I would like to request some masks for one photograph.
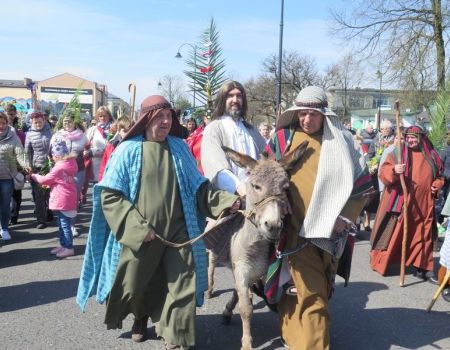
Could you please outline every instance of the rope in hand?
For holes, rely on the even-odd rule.
[[[185,247],[185,246],[194,244],[208,234],[217,224],[222,218],[224,214],[228,208],[222,210],[214,225],[208,230],[203,232],[203,233],[196,237],[192,239],[182,243],[174,243],[169,241],[165,239],[155,232],[155,237],[161,241],[164,244],[170,247],[179,249]],[[242,210],[238,210],[239,213]]]
[[[154,235],[158,239],[164,244],[170,247],[179,249],[184,247],[188,245],[192,245],[207,235],[218,223],[224,216],[224,214],[229,208],[222,210],[222,211],[212,227],[198,236],[192,239],[182,243],[177,243],[171,242],[165,239],[161,236],[155,232]],[[249,219],[254,225],[255,223],[251,219],[253,215],[255,215],[257,209],[261,207],[271,201],[275,200],[281,202],[283,202],[280,196],[270,196],[257,203],[253,209],[249,211],[243,210],[237,210],[236,213],[240,213],[244,215],[246,219]]]

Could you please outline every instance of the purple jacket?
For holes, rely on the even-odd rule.
[[[74,178],[77,173],[78,169],[75,158],[58,161],[48,174],[43,176],[42,175],[34,174],[31,176],[34,181],[42,185],[50,186],[51,188],[49,202],[49,209],[66,211],[71,210],[76,210],[78,205],[76,184]]]

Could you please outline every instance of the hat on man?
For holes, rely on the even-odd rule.
[[[52,153],[54,156],[63,157],[69,154],[69,150],[66,143],[64,139],[57,139],[53,142],[52,147]]]
[[[122,140],[128,139],[136,135],[144,133],[148,125],[159,112],[164,109],[170,109],[172,113],[172,123],[169,135],[178,137],[182,137],[183,133],[183,129],[177,117],[176,118],[176,113],[169,102],[162,96],[156,95],[146,97],[141,104],[140,115],[137,121],[128,132]]]
[[[292,107],[283,112],[277,122],[276,129],[285,128],[298,121],[295,117],[298,110],[313,110],[319,112],[325,116],[336,117],[336,114],[332,110],[328,108],[328,103],[327,96],[324,89],[316,86],[309,86],[302,89],[298,94],[294,102]]]

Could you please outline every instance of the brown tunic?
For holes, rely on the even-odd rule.
[[[321,249],[315,245],[315,239],[310,239],[308,244],[300,251],[288,256],[289,270],[290,274],[297,290],[297,297],[284,294],[278,304],[279,318],[279,325],[283,337],[291,349],[305,350],[328,349],[330,341],[329,332],[330,318],[328,308],[328,301],[331,290],[331,283],[336,267],[331,254]],[[289,193],[293,213],[290,217],[286,231],[288,235],[287,248],[293,248],[306,241],[298,233],[302,224],[311,201],[314,185],[317,177],[322,141],[322,132],[309,135],[298,129],[294,135],[291,148],[294,149],[304,141],[309,142],[307,151],[292,172]],[[364,204],[365,199],[349,199],[341,214],[354,221]],[[330,245],[334,244],[330,239]]]
[[[409,194],[409,198],[407,203],[408,217],[407,249],[406,264],[430,271],[433,270],[433,257],[432,252],[434,224],[435,217],[434,212],[434,198],[431,192],[431,185],[440,189],[443,185],[443,178],[433,179],[432,169],[421,151],[410,151],[411,175],[405,178]],[[376,217],[371,237],[372,250],[370,254],[372,269],[384,275],[389,265],[401,263],[401,245],[403,233],[403,214],[398,215],[386,212],[393,188],[400,185],[400,177],[393,172],[396,161],[393,151],[380,168],[380,179],[386,185]]]

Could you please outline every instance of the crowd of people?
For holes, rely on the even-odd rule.
[[[59,118],[52,116],[45,112],[33,111],[20,121],[14,104],[8,104],[4,112],[0,112],[0,161],[2,165],[0,173],[1,203],[1,227],[0,236],[4,242],[12,239],[10,227],[19,224],[23,185],[26,178],[30,183],[37,229],[45,229],[56,215],[58,221],[60,245],[51,251],[59,258],[63,258],[74,255],[72,239],[79,235],[76,225],[77,210],[85,201],[85,194],[90,183],[98,181],[99,168],[103,158],[105,163],[110,152],[105,154],[109,144],[115,144],[125,129],[129,128],[132,122],[130,118],[124,117],[119,122],[120,128],[116,136],[111,112],[104,105],[99,108],[91,127],[87,129],[76,110],[67,107]]]
[[[440,156],[429,140],[425,130],[416,125],[396,131],[389,120],[382,120],[379,131],[369,125],[362,131],[352,131],[350,125],[344,125],[329,107],[326,93],[321,87],[309,86],[300,91],[292,106],[284,111],[273,126],[265,122],[255,127],[247,120],[247,99],[244,87],[238,81],[227,81],[218,92],[212,114],[207,113],[201,122],[191,118],[182,126],[178,114],[163,96],[149,96],[142,102],[137,122],[125,116],[115,121],[108,108],[101,106],[95,115],[96,124],[86,130],[75,110],[67,109],[53,126],[42,112],[31,113],[31,127],[24,133],[10,109],[0,115],[0,182],[2,239],[11,239],[8,227],[18,221],[21,195],[15,193],[14,176],[22,171],[31,182],[37,227],[42,230],[56,214],[59,228],[59,245],[50,252],[60,258],[74,256],[73,239],[78,233],[75,227],[78,208],[85,203],[89,184],[94,183],[92,195],[92,216],[76,300],[83,310],[93,294],[99,303],[106,303],[105,324],[108,329],[121,328],[123,320],[130,314],[135,315],[130,337],[138,343],[145,339],[149,320],[154,324],[157,335],[163,339],[166,349],[192,349],[195,345],[195,307],[202,305],[206,288],[207,253],[203,241],[197,239],[209,221],[245,208],[247,172],[228,159],[223,148],[227,147],[256,159],[264,155],[277,160],[306,141],[308,145],[307,154],[289,173],[291,180],[287,192],[290,204],[286,210],[281,238],[273,263],[279,259],[280,275],[267,277],[266,288],[257,290],[278,314],[280,336],[290,349],[330,349],[330,322],[329,301],[333,294],[336,273],[348,278],[349,262],[344,252],[352,242],[352,234],[359,219],[365,231],[371,231],[370,268],[383,275],[400,262],[402,235],[406,224],[408,228],[406,266],[412,266],[417,277],[434,281],[433,246],[440,214],[450,215],[450,204],[448,200],[441,213],[436,211],[436,199],[446,200],[450,179],[450,142]],[[450,258],[443,253],[441,263],[445,267]],[[178,249],[165,245],[166,241],[181,245]],[[405,207],[408,211],[407,221],[404,214]]]

